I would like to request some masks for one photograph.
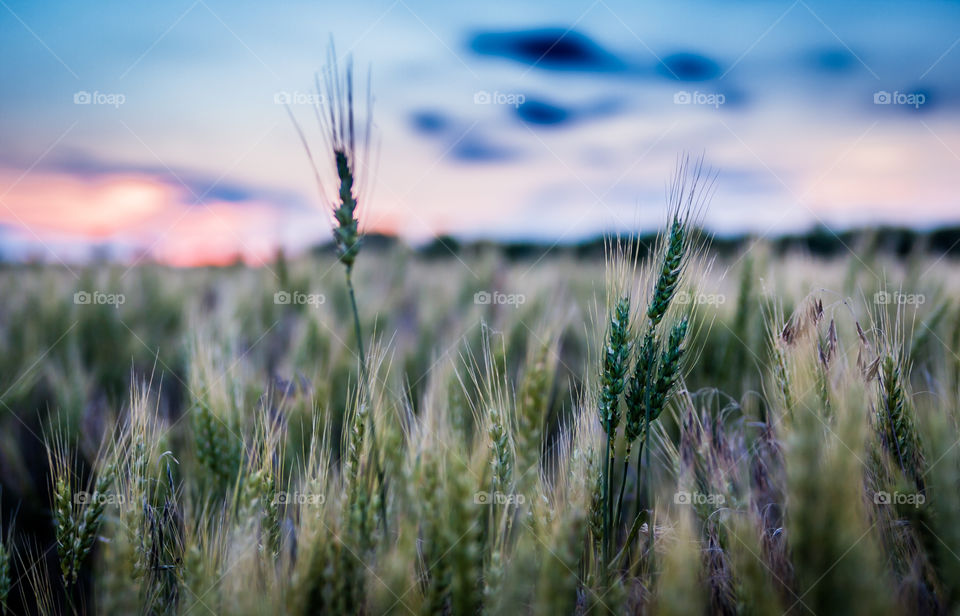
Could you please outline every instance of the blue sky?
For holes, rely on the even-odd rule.
[[[960,220],[954,179],[960,166],[960,81],[960,4],[947,2],[568,2],[311,2],[265,3],[194,0],[150,4],[113,2],[88,3],[0,1],[0,137],[0,240],[4,252],[70,259],[107,244],[118,256],[147,255],[172,262],[214,261],[239,252],[256,261],[281,244],[296,249],[327,238],[330,231],[303,151],[282,103],[286,101],[312,138],[319,134],[312,120],[313,74],[321,68],[331,33],[342,55],[352,54],[362,72],[371,71],[379,161],[364,203],[363,221],[368,228],[399,233],[416,242],[438,235],[573,241],[607,230],[652,229],[662,217],[664,186],[680,153],[702,154],[719,172],[719,183],[705,222],[716,231],[769,234],[805,228],[817,223],[846,226],[883,222],[924,227]]]

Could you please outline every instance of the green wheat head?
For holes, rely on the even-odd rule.
[[[632,344],[630,337],[630,299],[623,295],[618,301],[610,317],[608,338],[603,350],[603,358],[600,379],[599,412],[602,425],[608,436],[614,436],[621,419],[620,399],[625,387],[625,379],[629,369],[630,351]]]

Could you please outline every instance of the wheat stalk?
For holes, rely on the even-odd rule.
[[[600,419],[606,437],[603,490],[604,513],[603,554],[604,563],[609,562],[609,553],[613,530],[612,470],[617,429],[621,418],[620,399],[625,387],[625,380],[629,367],[629,358],[631,345],[630,334],[630,297],[622,296],[617,302],[610,316],[607,338],[603,349],[598,406]]]
[[[502,413],[495,408],[491,407],[488,414],[489,423],[488,430],[492,452],[491,463],[493,474],[493,491],[506,490],[510,484],[513,471],[513,459],[509,439],[509,435],[504,424]]]
[[[371,99],[368,85],[367,112],[365,128],[358,137],[355,115],[353,63],[348,57],[342,76],[338,68],[338,59],[332,41],[329,48],[324,84],[326,107],[326,114],[317,111],[323,134],[332,152],[336,179],[335,197],[329,197],[318,171],[316,175],[320,189],[332,209],[334,225],[333,232],[338,260],[344,265],[362,379],[361,389],[365,391],[370,387],[365,345],[353,281],[353,268],[362,243],[358,213],[361,184],[358,178],[361,169],[369,169],[370,138],[372,131]],[[379,487],[380,522],[387,525],[386,504],[386,484],[377,443],[376,424],[370,415],[370,437],[374,468]],[[301,139],[306,147],[306,142],[301,131]],[[313,159],[307,146],[308,156]],[[316,89],[321,90],[319,82]]]
[[[62,579],[65,586],[70,589],[76,582],[81,566],[90,552],[97,537],[103,517],[107,493],[113,482],[115,469],[112,462],[105,462],[93,481],[92,490],[81,494],[74,491],[71,459],[66,450],[66,446],[61,437],[55,437],[54,443],[46,445],[53,486],[53,502],[55,535]]]
[[[685,222],[679,213],[675,213],[671,222],[669,233],[658,276],[647,312],[648,317],[651,328],[655,328],[661,321],[666,313],[675,294],[683,270],[686,264],[685,257],[688,253],[689,231]]]
[[[923,475],[925,466],[911,407],[903,389],[900,363],[891,355],[887,353],[881,361],[879,375],[879,392],[880,402],[878,406],[877,421],[882,443],[902,471],[915,482],[918,490],[923,491],[924,487]]]

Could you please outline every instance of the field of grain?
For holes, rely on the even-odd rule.
[[[956,264],[918,254],[895,260],[865,240],[846,259],[818,260],[803,254],[774,255],[762,241],[729,258],[714,259],[708,245],[679,242],[669,224],[656,247],[611,241],[606,262],[557,256],[509,261],[496,250],[430,260],[404,247],[359,254],[354,271],[360,342],[341,263],[334,257],[281,258],[263,268],[170,269],[155,265],[17,266],[0,270],[0,401],[3,549],[0,553],[0,595],[8,613],[319,614],[595,614],[952,613],[960,604],[960,449],[957,445],[960,326]]]
[[[608,236],[603,257],[575,258],[565,249],[516,258],[495,245],[429,253],[397,243],[364,246],[359,217],[366,194],[370,122],[356,118],[350,65],[324,74],[327,105],[318,115],[323,150],[296,124],[333,223],[333,249],[252,266],[176,269],[153,263],[19,264],[0,268],[0,606],[4,613],[73,614],[865,614],[946,614],[960,610],[960,311],[957,263],[916,243],[912,250],[892,250],[871,233],[855,234],[841,257],[823,259],[761,239],[718,253],[700,226],[717,178],[698,161],[683,157],[667,190],[662,227],[654,238]]]

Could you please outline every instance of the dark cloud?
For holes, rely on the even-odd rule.
[[[468,135],[458,142],[451,151],[452,158],[458,161],[472,163],[500,162],[514,160],[519,156],[517,151],[493,144],[479,136]]]
[[[516,31],[484,32],[475,34],[470,41],[469,46],[474,52],[483,55],[507,58],[523,64],[549,70],[593,72],[610,72],[624,69],[625,65],[620,59],[603,48],[589,37],[577,31],[560,28],[542,28]]]
[[[809,55],[810,62],[816,70],[827,73],[835,73],[840,74],[849,72],[859,64],[855,57],[848,50],[841,48],[830,48],[815,51]]]
[[[466,124],[435,110],[420,109],[410,114],[409,119],[413,130],[423,136],[436,139],[438,143],[444,144],[445,149],[449,149],[449,156],[454,160],[467,163],[482,163],[514,160],[519,156],[516,150],[495,144],[477,132],[468,130],[463,136]]]
[[[657,67],[657,71],[660,75],[671,79],[685,81],[704,81],[716,78],[721,73],[719,64],[706,56],[691,52],[680,52],[663,57],[661,62]]]
[[[518,117],[523,121],[532,124],[547,126],[556,126],[567,125],[588,119],[601,118],[613,116],[621,112],[623,108],[622,102],[614,99],[604,99],[574,108],[564,106],[555,102],[551,102],[538,98],[529,98],[515,109]]]
[[[423,135],[432,136],[444,133],[450,128],[452,121],[446,116],[440,112],[429,110],[422,110],[414,112],[410,116],[410,123],[415,132]]]
[[[559,106],[541,100],[531,99],[518,106],[516,110],[519,118],[528,123],[542,125],[558,125],[566,123],[574,118],[574,114],[570,111]]]
[[[469,48],[477,54],[505,58],[529,66],[545,70],[601,74],[618,74],[643,78],[654,76],[676,81],[692,82],[707,81],[719,77],[722,71],[719,63],[703,54],[691,51],[681,51],[664,56],[655,66],[632,63],[614,54],[581,32],[559,28],[542,28],[514,31],[490,31],[474,34],[469,42]],[[537,123],[559,123],[556,114],[551,114],[552,120],[547,122],[539,121],[539,110],[535,104],[527,110],[537,116],[528,120]],[[524,112],[517,110],[523,118]]]

